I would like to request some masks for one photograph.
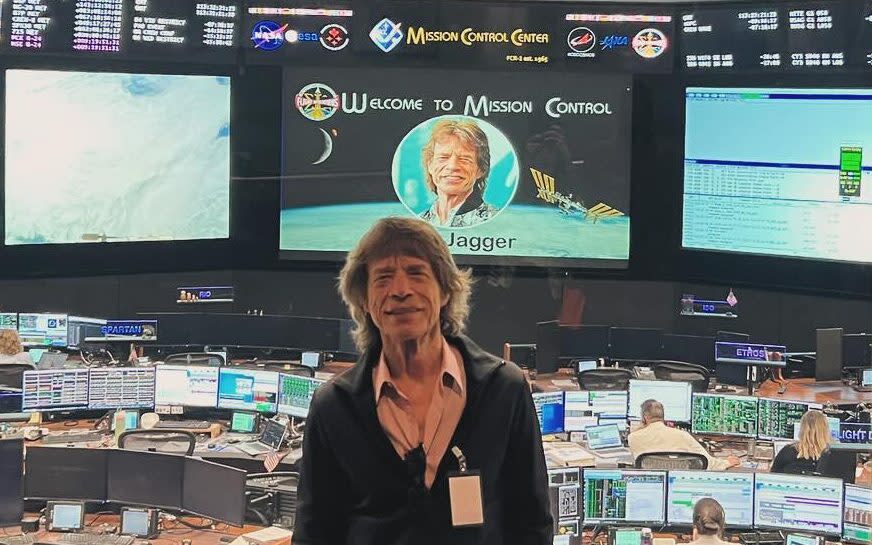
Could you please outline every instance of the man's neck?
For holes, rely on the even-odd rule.
[[[437,200],[436,213],[441,222],[447,221],[448,217],[452,210],[462,205],[471,194],[471,190],[463,195],[451,195],[442,193],[437,195]]]
[[[408,380],[425,381],[437,375],[442,366],[443,354],[443,339],[441,332],[437,331],[419,339],[394,343],[387,339],[383,339],[383,351],[384,357],[390,371],[391,378],[398,381]]]

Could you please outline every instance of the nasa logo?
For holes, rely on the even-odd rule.
[[[322,121],[327,119],[334,115],[339,108],[340,102],[339,96],[333,89],[326,85],[321,83],[312,83],[302,88],[299,93],[295,96],[294,105],[305,118],[315,121]]]
[[[345,28],[337,24],[333,23],[325,26],[321,29],[319,37],[321,45],[327,49],[333,51],[337,51],[346,47],[350,40],[349,34]]]
[[[642,30],[636,34],[632,41],[632,46],[635,52],[640,56],[646,59],[652,59],[660,56],[668,48],[668,40],[663,32],[655,28],[648,28]]]
[[[288,25],[280,25],[274,21],[268,20],[257,22],[253,27],[251,39],[255,49],[259,49],[265,51],[274,51],[280,48],[284,42],[284,32]]]
[[[580,54],[588,53],[596,46],[597,42],[595,33],[590,29],[586,27],[577,27],[570,32],[567,38],[568,45],[573,52]]]
[[[606,35],[599,43],[602,49],[602,50],[613,49],[617,47],[628,46],[629,44],[629,36],[623,35]]]

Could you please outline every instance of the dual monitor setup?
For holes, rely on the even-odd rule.
[[[782,439],[795,439],[800,419],[807,410],[824,408],[821,404],[796,401],[712,393],[692,393],[690,382],[638,380],[631,379],[629,391],[571,391],[537,392],[533,396],[541,432],[547,434],[581,432],[595,426],[613,425],[622,430],[627,428],[627,421],[641,419],[641,403],[652,398],[663,404],[665,420],[691,425],[693,433],[777,440]],[[845,442],[872,443],[872,424],[843,423],[834,418],[831,421],[831,432],[836,439]]]
[[[39,362],[38,355],[42,354],[41,349],[78,348],[84,343],[90,342],[99,343],[115,341],[157,341],[157,320],[111,320],[74,316],[62,313],[28,313],[0,312],[0,329],[8,329],[17,330],[24,347],[29,348],[35,364]]]
[[[42,412],[121,409],[154,409],[160,413],[177,413],[176,408],[222,409],[270,414],[277,413],[299,418],[306,418],[313,393],[324,381],[319,379],[278,371],[237,367],[213,367],[186,365],[160,364],[154,367],[120,367],[74,368],[25,371],[23,377],[21,409],[26,412]]]
[[[245,487],[246,471],[190,457],[170,454],[112,449],[29,447],[24,451],[21,439],[0,440],[0,466],[3,470],[4,486],[0,488],[0,505],[16,507],[0,510],[0,525],[20,523],[24,499],[53,502],[54,506],[54,527],[66,530],[82,529],[79,521],[84,516],[85,503],[110,504],[185,512],[238,526],[243,526],[246,506]],[[22,458],[28,471],[23,472]]]
[[[611,525],[637,525],[655,527],[690,527],[693,522],[693,506],[700,498],[711,497],[721,503],[726,515],[726,527],[730,529],[768,529],[806,532],[824,536],[841,536],[844,542],[869,543],[872,532],[872,489],[845,483],[839,479],[766,473],[621,469],[583,469],[571,467],[549,470],[549,487],[555,519],[560,526],[571,524],[590,526]]]

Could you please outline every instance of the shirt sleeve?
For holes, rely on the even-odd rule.
[[[791,445],[787,445],[778,452],[771,465],[769,471],[772,473],[783,473],[788,464],[795,461],[797,457],[795,448]]]
[[[729,462],[723,458],[718,458],[711,455],[693,436],[686,432],[684,432],[687,452],[690,452],[700,454],[706,457],[708,461],[708,470],[723,470],[729,468]]]

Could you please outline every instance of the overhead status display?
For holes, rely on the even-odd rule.
[[[724,7],[701,8],[680,13],[681,64],[686,71],[708,72],[751,71],[841,71],[852,66],[862,66],[867,60],[852,45],[857,38],[856,29],[862,14],[840,2],[801,2],[746,4]]]
[[[225,62],[234,62],[238,41],[239,9],[236,0],[211,0],[207,1],[181,0],[7,0],[2,11],[2,35],[9,38],[1,45],[4,52],[16,54],[63,54],[101,56],[124,58],[148,58],[159,56],[168,60],[195,60]]]

